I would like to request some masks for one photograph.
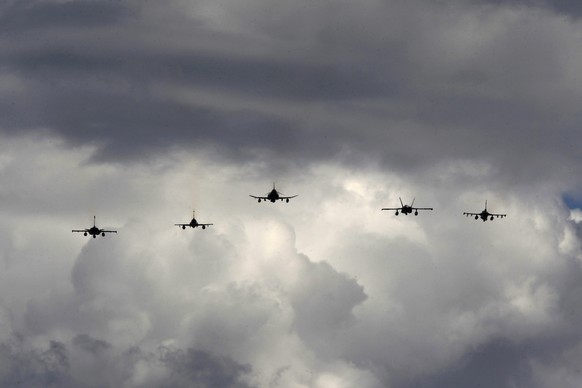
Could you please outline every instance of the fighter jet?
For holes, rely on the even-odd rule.
[[[106,233],[117,233],[117,231],[113,230],[106,230],[98,228],[95,225],[95,221],[96,217],[94,215],[94,225],[90,228],[82,230],[72,230],[72,232],[75,232],[84,233],[84,236],[87,236],[89,234],[93,236],[93,238],[97,238],[95,237],[100,234],[104,237]]]
[[[193,217],[189,224],[175,224],[175,226],[178,226],[182,228],[182,229],[186,229],[186,227],[196,228],[197,227],[201,226],[204,230],[207,226],[214,225],[210,223],[202,224],[198,223],[196,219],[195,218],[195,211],[193,211]]]
[[[395,208],[383,208],[380,210],[394,210],[396,211],[395,215],[398,216],[400,212],[406,215],[411,214],[414,210],[414,215],[417,216],[418,214],[418,210],[433,210],[433,208],[423,208],[413,207],[415,198],[412,202],[411,205],[404,205],[400,197],[399,198],[399,199],[401,203],[401,207]]]
[[[487,221],[488,217],[491,221],[495,218],[503,218],[507,216],[506,214],[499,214],[489,213],[487,210],[487,200],[485,203],[485,209],[480,213],[478,213],[464,212],[463,215],[470,216],[474,216],[477,221],[480,217],[483,221],[483,222]]]
[[[266,201],[270,201],[274,203],[278,200],[289,202],[289,199],[297,197],[297,195],[291,196],[283,196],[279,195],[284,193],[278,192],[275,187],[275,183],[273,183],[273,188],[269,193],[264,196],[258,196],[250,195],[250,197],[257,199],[258,199],[259,204],[262,200]]]

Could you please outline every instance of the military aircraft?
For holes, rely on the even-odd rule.
[[[196,219],[195,218],[195,211],[193,211],[193,217],[189,224],[175,224],[175,226],[178,226],[182,228],[182,229],[186,229],[186,227],[188,227],[195,228],[200,226],[203,230],[204,229],[208,226],[212,225],[214,224],[202,224],[198,223]]]
[[[250,195],[250,197],[257,199],[258,199],[259,204],[262,200],[266,201],[270,201],[273,203],[279,200],[283,201],[284,199],[288,204],[289,200],[289,199],[297,197],[297,195],[291,196],[282,196],[279,194],[284,194],[279,192],[275,189],[275,185],[273,182],[273,189],[265,196],[258,196]]]
[[[488,217],[491,222],[494,218],[503,218],[507,216],[506,214],[499,214],[489,213],[487,210],[487,200],[485,203],[485,209],[480,213],[478,213],[464,212],[463,215],[470,216],[474,216],[477,221],[480,217],[483,221],[483,222],[487,221]]]
[[[400,212],[406,215],[411,214],[414,210],[414,215],[417,216],[418,214],[418,210],[433,210],[433,208],[421,208],[413,207],[415,198],[412,202],[411,205],[404,205],[400,197],[399,198],[399,199],[401,203],[401,207],[395,208],[383,208],[380,210],[396,210],[396,211],[395,215],[398,216]]]
[[[82,230],[72,230],[72,232],[75,232],[84,233],[84,236],[87,236],[89,234],[93,236],[93,238],[97,238],[95,237],[100,234],[104,237],[106,233],[117,233],[117,231],[111,230],[106,230],[98,228],[95,225],[95,219],[96,217],[94,215],[94,225],[90,228]]]

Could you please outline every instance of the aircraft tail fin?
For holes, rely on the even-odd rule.
[[[411,207],[413,207],[415,199],[414,197],[413,200],[411,204]]]
[[[275,187],[275,182],[273,182],[273,187],[271,191],[267,193],[265,193],[265,196],[267,196],[274,191],[277,192],[276,188]]]
[[[401,197],[399,197],[400,202],[402,207],[404,207],[404,205],[401,199]]]
[[[94,226],[93,224],[94,228],[96,224],[96,217],[94,214]]]

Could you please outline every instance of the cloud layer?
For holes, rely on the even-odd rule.
[[[479,384],[489,387],[578,387],[582,316],[581,211],[567,208],[580,202],[582,168],[576,144],[580,141],[580,8],[573,2],[474,1],[298,2],[279,4],[260,0],[236,1],[23,1],[4,1],[0,7],[0,275],[0,386],[352,387],[436,388]],[[288,204],[255,203],[247,194],[263,195],[274,183],[288,195],[300,194]],[[100,227],[116,228],[120,233],[88,240],[69,231],[89,226],[94,214]],[[379,211],[399,204],[399,200],[436,208],[417,217]],[[486,199],[490,210],[508,214],[508,218],[485,223],[461,216],[463,211],[480,212]],[[200,222],[215,223],[206,230],[182,230],[172,225],[188,221],[193,207]]]
[[[575,156],[574,140],[578,138],[578,101],[582,88],[577,76],[580,60],[579,23],[543,7],[531,8],[519,4],[492,5],[485,2],[368,2],[356,5],[348,2],[302,2],[274,7],[269,2],[186,2],[174,0],[162,8],[154,2],[27,1],[7,2],[3,6],[4,27],[0,106],[4,133],[47,130],[73,144],[96,145],[98,160],[146,160],[153,154],[178,149],[212,150],[232,160],[274,160],[272,165],[309,163],[334,158],[348,162],[373,160],[395,169],[419,168],[447,157],[492,162],[508,180],[565,177],[561,165]],[[580,173],[579,164],[570,163],[568,174]],[[516,155],[529,154],[526,161]]]

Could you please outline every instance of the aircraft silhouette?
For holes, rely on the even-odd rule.
[[[401,203],[401,207],[395,208],[383,208],[380,210],[396,210],[395,216],[399,216],[399,211],[404,214],[407,215],[413,212],[413,210],[416,217],[418,214],[418,210],[433,210],[433,208],[417,208],[413,207],[415,198],[412,202],[411,205],[404,205],[400,197],[399,198],[399,199]]]
[[[266,201],[270,201],[273,203],[279,200],[283,201],[284,199],[288,204],[289,200],[289,199],[297,197],[297,195],[291,196],[282,196],[279,194],[284,194],[279,192],[275,189],[275,183],[273,183],[273,189],[265,196],[258,196],[250,195],[250,197],[257,199],[258,199],[259,204],[262,200]]]
[[[84,233],[84,236],[87,236],[89,234],[93,236],[93,238],[97,238],[95,237],[100,234],[104,237],[106,233],[117,233],[117,231],[111,230],[106,230],[98,228],[95,225],[95,221],[96,217],[94,215],[94,225],[90,228],[82,230],[72,230],[72,232],[75,232]]]
[[[182,228],[182,229],[186,229],[187,226],[193,228],[195,228],[199,226],[203,228],[201,229],[205,229],[207,225],[208,226],[212,225],[214,224],[202,224],[198,223],[196,219],[195,218],[195,211],[193,211],[193,217],[189,224],[175,224],[175,226],[178,226]]]
[[[506,214],[499,214],[489,213],[487,210],[487,200],[485,203],[485,209],[480,213],[478,213],[464,212],[463,215],[470,216],[474,216],[477,221],[480,217],[483,221],[483,222],[487,221],[488,217],[491,221],[495,218],[503,218],[507,216]]]

